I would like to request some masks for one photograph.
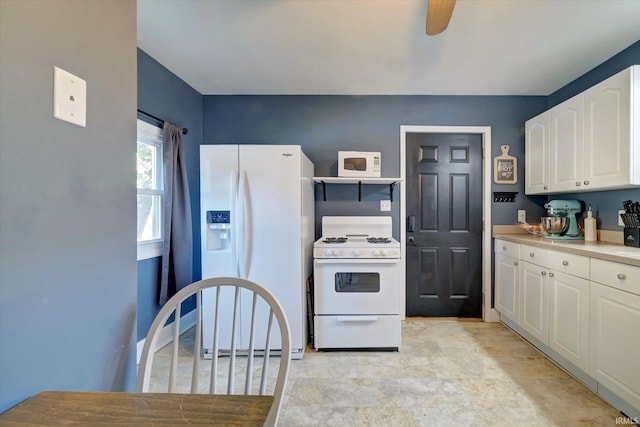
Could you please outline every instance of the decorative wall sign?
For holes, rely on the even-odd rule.
[[[517,183],[517,158],[508,154],[510,147],[509,145],[502,145],[501,148],[502,154],[494,158],[494,182],[498,184],[513,184]]]

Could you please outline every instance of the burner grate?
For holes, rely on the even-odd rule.
[[[345,237],[328,237],[321,241],[324,243],[345,243],[347,242],[347,238]]]
[[[378,244],[382,244],[391,243],[391,239],[390,238],[382,237],[371,237],[367,238],[367,240],[368,243]]]

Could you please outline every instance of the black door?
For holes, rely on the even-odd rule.
[[[481,317],[482,309],[482,247],[482,136],[477,134],[415,133],[406,133],[407,246],[406,255],[406,274],[407,316],[444,317]]]

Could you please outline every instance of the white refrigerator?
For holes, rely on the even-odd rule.
[[[226,276],[245,278],[265,287],[278,299],[287,316],[291,331],[292,358],[302,358],[307,342],[306,281],[311,274],[314,234],[314,195],[313,180],[314,166],[298,145],[201,145],[200,150],[200,185],[202,274],[203,278]],[[206,358],[213,346],[212,324],[215,293],[203,294],[203,345]],[[251,301],[241,295],[239,348],[247,349]],[[233,296],[229,293],[221,296],[220,306],[222,319],[231,324]],[[221,349],[230,348],[230,336],[221,336],[218,341]],[[277,333],[275,344],[271,348],[280,348],[280,337]],[[257,334],[264,333],[267,325],[259,325]]]

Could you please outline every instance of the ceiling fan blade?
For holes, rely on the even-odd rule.
[[[428,4],[426,22],[426,35],[436,35],[444,31],[447,27],[451,18],[456,0],[428,0]]]

